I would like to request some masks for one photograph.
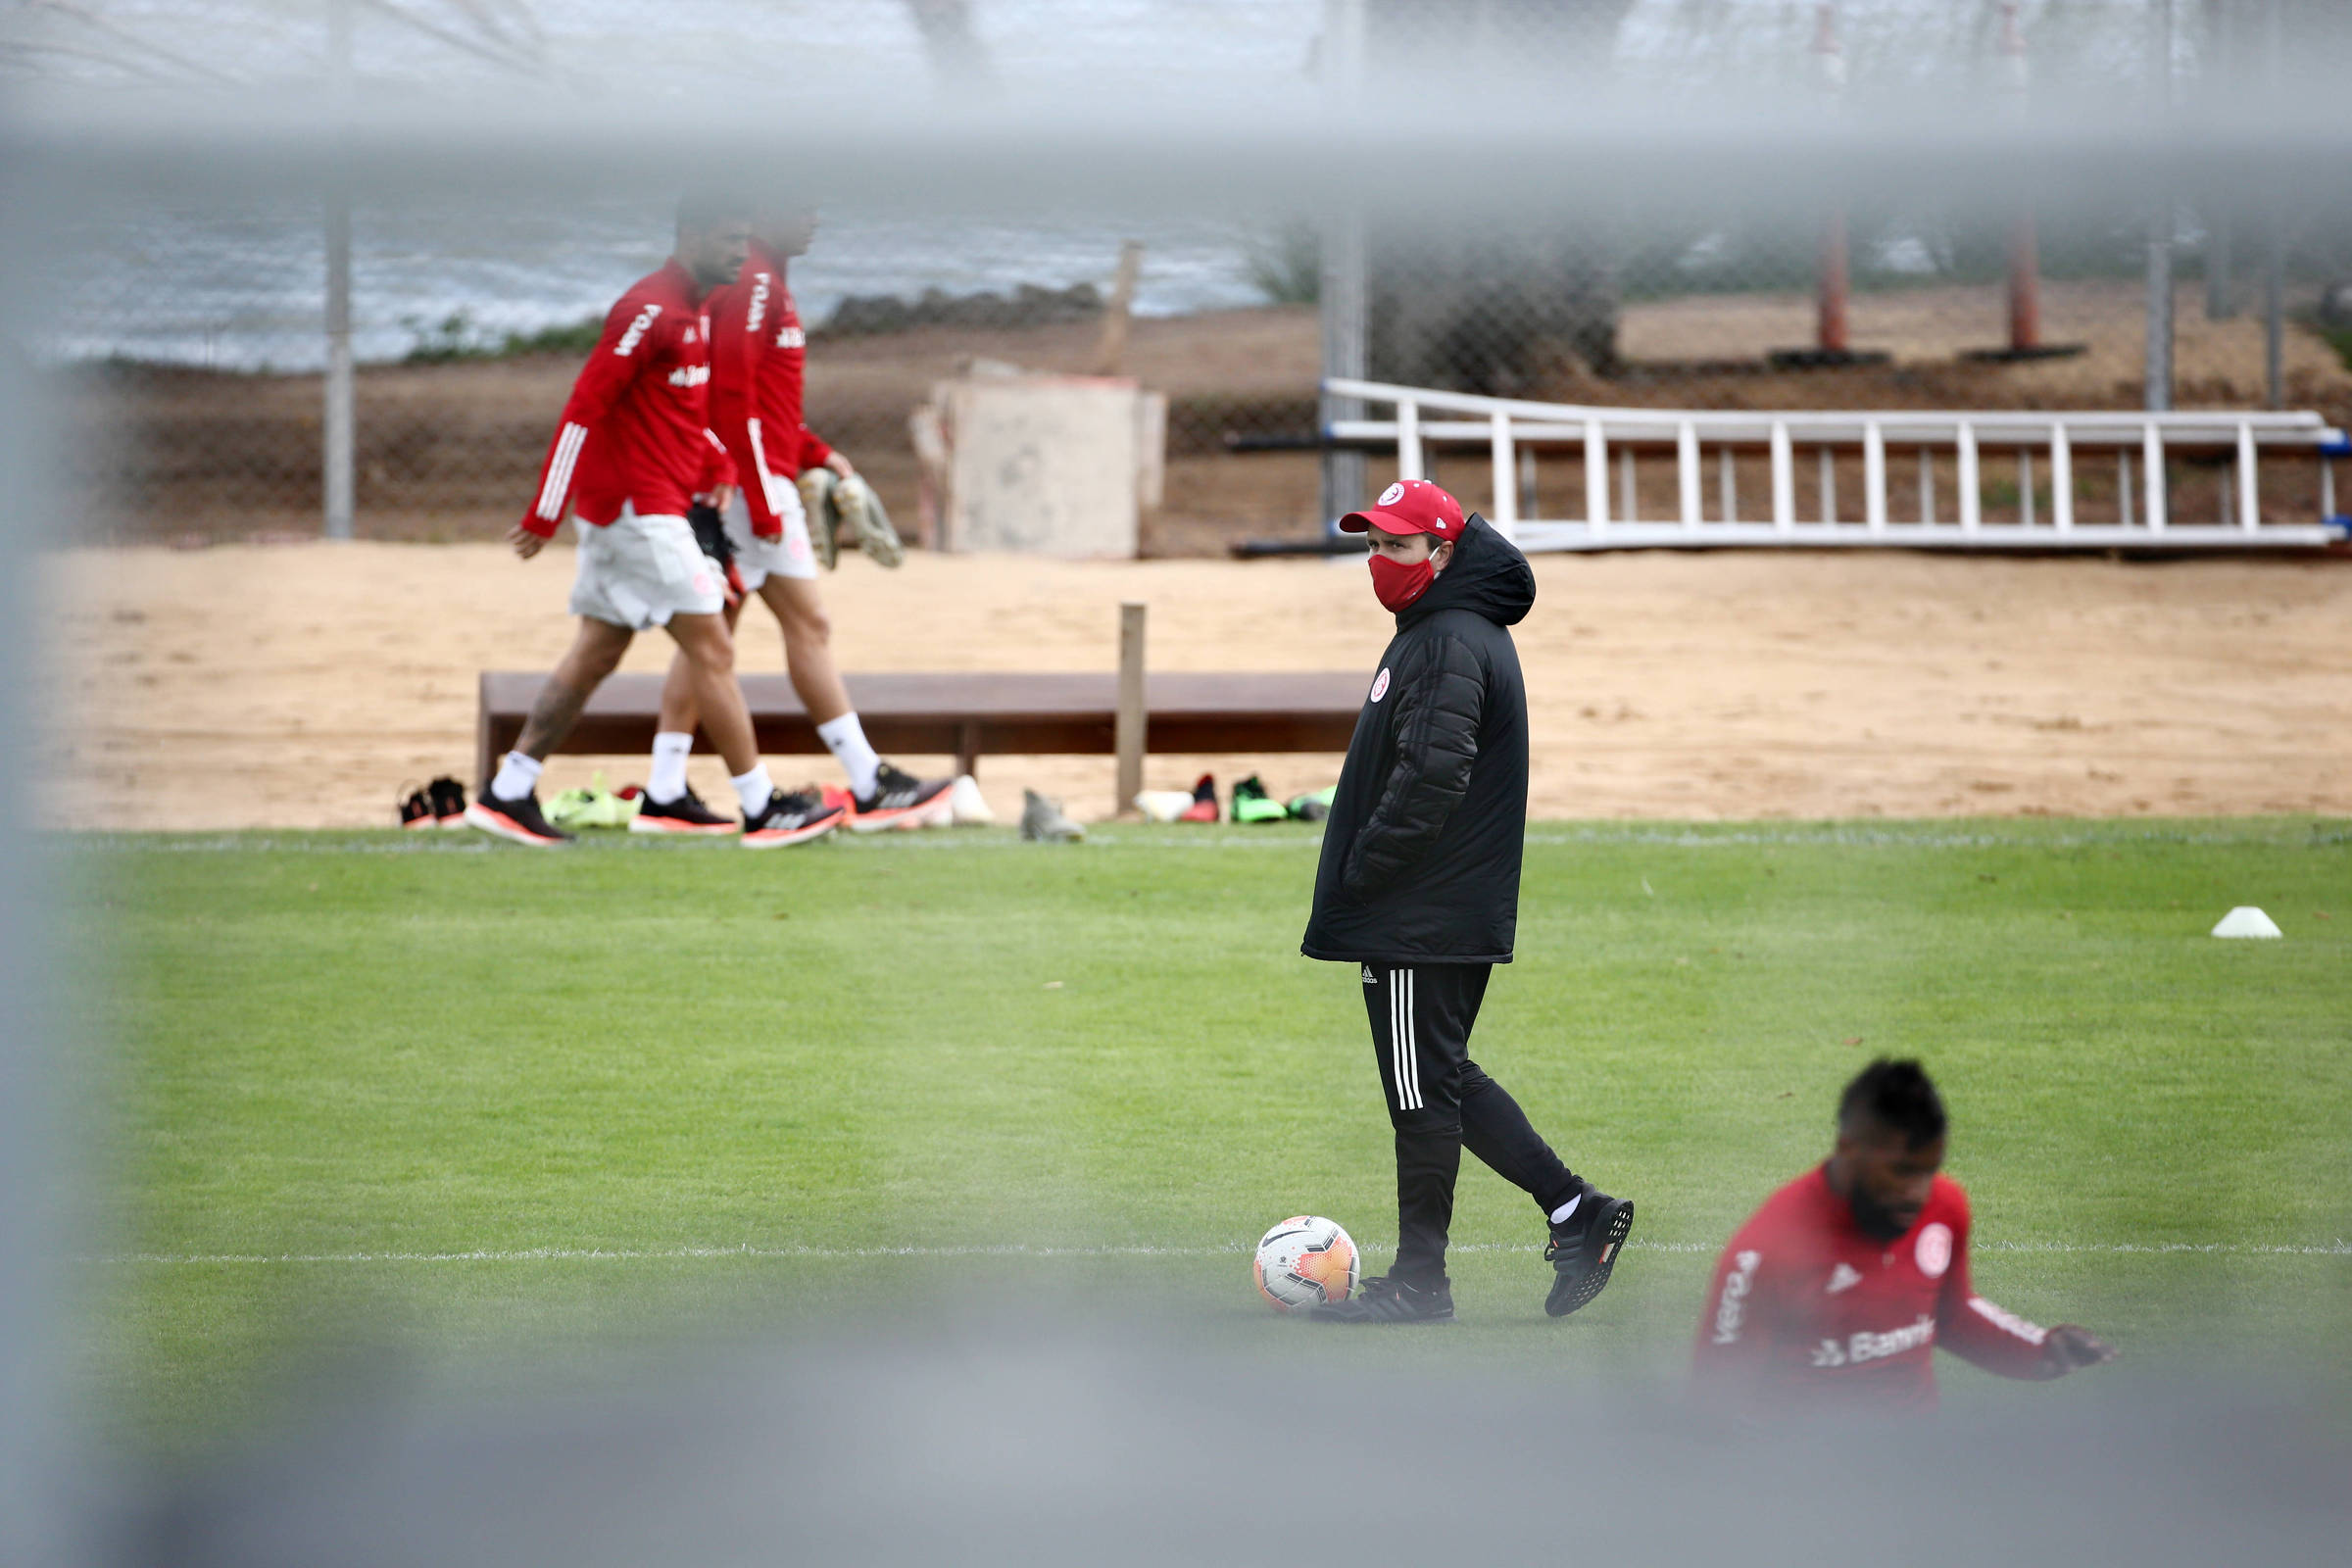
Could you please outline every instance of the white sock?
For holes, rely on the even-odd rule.
[[[764,761],[756,763],[752,770],[731,778],[746,819],[765,808],[774,791]]]
[[[876,788],[880,759],[867,741],[857,713],[852,711],[817,726],[817,733],[844,767],[854,794],[860,799],[871,796]]]
[[[491,794],[503,800],[516,800],[534,791],[544,767],[544,761],[511,750],[505,757],[491,786]]]
[[[646,793],[649,799],[658,804],[668,805],[678,801],[685,793],[687,786],[686,769],[693,743],[691,732],[659,732],[654,739],[650,773]]]
[[[1550,1213],[1549,1217],[1551,1224],[1563,1223],[1575,1213],[1581,1201],[1581,1192],[1576,1198],[1572,1198],[1569,1201]]]

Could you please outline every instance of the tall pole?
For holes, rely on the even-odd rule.
[[[325,218],[325,287],[324,321],[326,356],[323,418],[323,533],[330,540],[349,540],[354,536],[355,397],[351,335],[351,238],[347,166],[330,170]],[[352,0],[326,0],[328,87],[333,111],[340,114],[347,106],[352,86]]]
[[[2234,292],[2236,205],[2230,190],[2218,187],[2201,206],[2205,236],[2204,265],[2206,318],[2210,320],[2230,319],[2237,314]],[[2227,101],[2241,85],[2233,2],[2226,1],[2207,7],[2210,19],[2208,44],[2212,57],[2210,68],[2199,73],[2206,80],[2208,93],[2223,97],[2225,115],[2234,112],[2235,106]]]
[[[1817,268],[1817,350],[1826,359],[1839,359],[1850,353],[1847,308],[1850,282],[1847,222],[1842,205],[1837,205],[1825,217]],[[1812,46],[1820,86],[1834,114],[1842,94],[1846,77],[1845,63],[1836,29],[1836,6],[1827,0],[1817,6],[1815,38]]]
[[[1319,294],[1322,373],[1325,377],[1361,378],[1367,376],[1369,293],[1366,231],[1362,207],[1351,191],[1345,191],[1327,215],[1321,239]],[[1361,103],[1360,88],[1365,68],[1365,21],[1363,0],[1325,0],[1323,57],[1329,109],[1337,118],[1351,115]],[[1325,448],[1322,455],[1321,516],[1326,528],[1364,503],[1366,459],[1361,451]],[[1362,400],[1324,395],[1319,414],[1326,430],[1337,420],[1362,417]]]
[[[2275,179],[2264,192],[2263,211],[2265,250],[2263,285],[2266,407],[2275,410],[2283,408],[2283,309],[2285,251],[2285,206]],[[2263,74],[2270,102],[2277,104],[2283,87],[2282,0],[2267,0],[2265,11],[2264,59]]]
[[[2171,181],[2160,166],[2148,225],[2146,267],[2146,315],[2143,365],[2143,406],[2151,412],[2167,411],[2173,407],[2173,241],[2175,219]],[[2149,62],[2151,108],[2163,134],[2170,135],[2173,27],[2173,0],[2153,0],[2150,10]],[[2156,161],[2161,165],[2164,151],[2159,144]]]
[[[2029,355],[2039,348],[2038,271],[2037,235],[2031,206],[2022,209],[2014,220],[2010,237],[2007,283],[2010,350],[2014,354]],[[2031,82],[2030,64],[2016,0],[2003,0],[2000,47],[2002,87],[2012,121],[2023,123],[2029,114]]]

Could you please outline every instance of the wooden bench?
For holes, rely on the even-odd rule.
[[[1117,676],[1111,673],[960,673],[854,674],[845,680],[869,741],[885,756],[956,756],[960,772],[973,772],[981,755],[1115,755]],[[1149,748],[1164,754],[1347,751],[1368,685],[1360,671],[1156,673],[1146,676]],[[595,693],[558,752],[579,755],[646,755],[656,732],[662,675],[615,674]],[[546,676],[533,672],[486,671],[479,678],[476,784],[487,784],[502,755],[514,746]],[[763,755],[813,755],[826,751],[785,674],[765,673],[740,676]]]

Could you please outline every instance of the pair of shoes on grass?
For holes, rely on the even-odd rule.
[[[1231,820],[1237,823],[1267,822],[1291,820],[1319,821],[1327,818],[1332,800],[1336,797],[1337,784],[1320,791],[1294,797],[1287,805],[1271,800],[1260,777],[1253,774],[1235,785],[1231,806]]]
[[[1251,775],[1235,785],[1230,806],[1230,820],[1237,823],[1293,820],[1318,821],[1326,818],[1337,785],[1316,793],[1299,795],[1284,806],[1272,800],[1259,776]],[[1228,818],[1220,808],[1214,776],[1203,773],[1189,796],[1182,791],[1147,791],[1137,794],[1132,804],[1149,821],[1213,823]]]
[[[1065,814],[1059,804],[1032,790],[1025,790],[1020,832],[1023,839],[1035,842],[1075,842],[1084,839],[1085,829]]]
[[[1567,1317],[1594,1299],[1606,1286],[1635,1218],[1633,1200],[1615,1199],[1583,1182],[1575,1211],[1564,1221],[1551,1226],[1544,1256],[1555,1273],[1544,1303],[1547,1316]],[[1376,1276],[1363,1280],[1354,1297],[1316,1306],[1310,1314],[1316,1321],[1350,1324],[1439,1322],[1452,1321],[1454,1312],[1448,1280],[1416,1283],[1392,1276]]]
[[[586,829],[634,828],[634,820],[645,803],[641,793],[626,789],[617,795],[609,789],[605,774],[600,769],[588,786],[571,788],[558,794],[545,808],[545,819],[560,831],[575,834]]]
[[[400,827],[411,830],[437,827],[454,828],[465,826],[466,807],[466,791],[454,778],[445,775],[432,779],[428,785],[407,789],[397,803]]]

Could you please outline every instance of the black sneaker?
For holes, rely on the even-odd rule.
[[[540,848],[554,848],[573,842],[573,837],[551,826],[543,816],[534,790],[515,800],[503,799],[487,792],[465,811],[464,820],[471,826],[518,844]]]
[[[650,796],[641,797],[636,813],[629,820],[629,831],[633,833],[657,833],[718,836],[735,831],[738,825],[735,819],[713,811],[689,788],[675,801],[666,804],[655,802]]]
[[[1552,1317],[1564,1317],[1592,1301],[1607,1286],[1614,1264],[1633,1225],[1635,1205],[1632,1200],[1612,1199],[1586,1181],[1576,1209],[1566,1221],[1552,1226],[1544,1256],[1555,1268],[1555,1279],[1546,1298],[1545,1311]]]
[[[404,829],[429,828],[436,825],[434,809],[424,789],[411,789],[403,798],[398,798],[398,812],[400,825]]]
[[[1417,1287],[1389,1275],[1364,1278],[1355,1296],[1345,1300],[1315,1305],[1309,1315],[1316,1321],[1339,1323],[1408,1323],[1452,1321],[1454,1314],[1448,1280],[1442,1279],[1431,1287]]]
[[[445,828],[460,828],[466,825],[466,799],[464,787],[452,777],[444,775],[433,779],[425,789],[435,821]]]
[[[848,817],[852,832],[869,833],[893,829],[908,829],[947,824],[952,814],[952,779],[923,780],[915,778],[888,761],[881,762],[873,794],[855,800]]]
[[[840,825],[845,814],[841,807],[826,805],[814,789],[796,792],[773,791],[765,808],[745,818],[741,843],[747,850],[783,847],[812,840],[830,832]]]

